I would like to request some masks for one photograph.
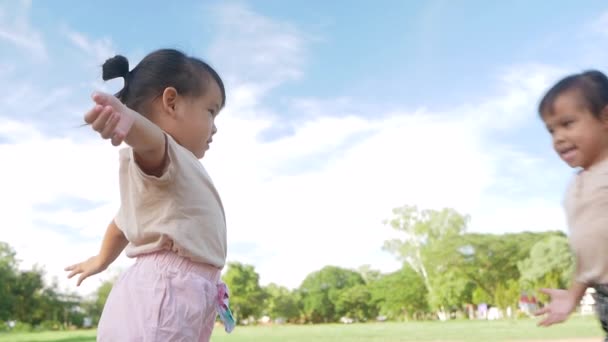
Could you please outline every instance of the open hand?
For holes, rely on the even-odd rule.
[[[76,275],[80,274],[77,283],[79,287],[83,280],[91,276],[104,271],[106,267],[103,262],[99,256],[93,256],[85,261],[66,267],[64,271],[70,271],[68,278],[69,279]]]
[[[559,289],[540,289],[541,292],[550,296],[550,301],[548,305],[539,310],[535,314],[536,316],[547,315],[538,325],[541,326],[548,326],[559,323],[564,322],[576,307],[576,300],[573,296],[570,291]]]

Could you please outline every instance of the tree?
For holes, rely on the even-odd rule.
[[[34,324],[38,324],[43,320],[39,317],[36,317],[32,315],[40,305],[41,301],[41,293],[44,287],[43,278],[43,271],[39,269],[33,269],[35,270],[19,272],[13,287],[12,292],[14,299],[14,305],[13,310],[15,314],[15,318],[19,321]]]
[[[405,266],[400,270],[389,274],[383,275],[377,280],[368,285],[371,293],[372,301],[381,315],[384,315],[391,319],[395,319],[414,318],[428,312],[427,291],[423,280],[410,266]]]
[[[242,264],[238,262],[230,262],[228,266],[224,279],[230,290],[230,304],[236,319],[248,318],[252,316],[257,317],[261,314],[264,300],[266,295],[259,283],[259,276],[253,266]]]
[[[5,321],[11,318],[14,305],[14,297],[12,291],[12,287],[16,281],[17,273],[17,266],[16,253],[11,247],[11,246],[4,242],[0,242],[0,321]]]
[[[518,268],[521,273],[521,278],[522,284],[526,287],[553,287],[562,288],[567,286],[574,270],[574,257],[570,249],[568,241],[565,236],[550,236],[538,242],[531,248],[528,258],[518,263]]]
[[[15,251],[6,243],[0,242],[0,321],[14,319],[35,326],[40,326],[44,329],[61,329],[62,321],[66,323],[73,323],[78,321],[81,314],[74,309],[79,306],[81,298],[74,294],[64,294],[59,292],[56,279],[49,287],[44,282],[44,269],[35,266],[30,270],[17,270],[18,264]]]
[[[409,265],[423,280],[432,303],[441,303],[443,300],[437,300],[438,296],[433,286],[439,283],[431,279],[439,274],[442,267],[446,260],[445,250],[437,247],[444,243],[461,236],[465,231],[470,217],[460,214],[452,209],[447,208],[439,211],[433,210],[424,210],[420,211],[414,206],[405,206],[393,209],[393,216],[384,222],[396,230],[403,233],[403,239],[395,239],[385,242],[384,249],[392,252]],[[450,249],[450,253],[455,252]]]
[[[382,275],[380,271],[372,269],[371,266],[366,264],[359,267],[358,270],[365,282],[367,284],[371,283],[381,278]]]
[[[494,304],[500,308],[505,309],[508,307],[516,307],[519,300],[520,294],[520,290],[519,281],[511,279],[505,283],[500,283],[497,287],[494,299]]]
[[[283,318],[290,322],[295,322],[299,318],[301,309],[297,297],[296,293],[290,291],[286,288],[272,283],[263,289],[267,293],[266,306],[266,312],[272,319]]]
[[[315,323],[336,321],[340,318],[338,310],[336,308],[336,302],[338,301],[340,290],[350,288],[365,283],[361,275],[355,271],[333,266],[327,266],[322,269],[312,273],[307,276],[301,285],[299,291],[302,297],[302,301],[304,314],[307,320]]]
[[[117,278],[113,277],[114,278],[102,282],[93,295],[90,299],[83,303],[83,308],[88,314],[91,318],[94,325],[98,324],[106,302]]]
[[[442,320],[447,318],[447,311],[457,311],[461,309],[464,303],[470,303],[472,299],[472,294],[475,289],[475,285],[458,268],[442,266],[432,278],[432,283],[434,290],[428,297],[429,305],[433,308],[439,308],[438,315]]]
[[[439,294],[433,295],[432,303],[443,302],[453,302],[458,299],[468,302],[477,303],[492,303],[496,296],[496,292],[499,286],[513,280],[518,281],[521,274],[516,264],[527,257],[533,244],[545,238],[552,236],[564,237],[562,233],[556,232],[533,233],[524,232],[522,233],[497,235],[493,234],[466,233],[448,240],[445,239],[436,243],[429,247],[436,263],[434,269],[439,271],[442,280],[436,282],[441,288],[436,288],[437,292],[441,292],[450,297],[441,299]],[[456,293],[455,288],[459,288],[462,293]]]
[[[336,316],[353,318],[359,321],[365,321],[376,316],[378,312],[376,305],[372,301],[372,297],[370,289],[366,285],[362,284],[347,288],[346,288],[338,292],[335,301]]]

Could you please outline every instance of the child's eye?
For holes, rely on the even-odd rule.
[[[562,125],[567,128],[572,125],[574,121],[572,120],[567,120],[563,122]]]

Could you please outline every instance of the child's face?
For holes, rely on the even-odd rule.
[[[579,167],[586,169],[608,156],[608,120],[595,117],[587,107],[577,91],[568,91],[558,96],[553,104],[553,110],[542,114],[542,118],[552,136],[553,146],[558,155],[571,167]]]
[[[222,101],[221,90],[215,81],[211,80],[204,94],[200,96],[183,98],[179,107],[178,105],[178,115],[179,121],[174,138],[183,146],[192,152],[197,158],[201,159],[209,148],[213,136],[217,131],[214,121],[220,110]]]

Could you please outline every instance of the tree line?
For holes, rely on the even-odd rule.
[[[510,307],[515,312],[522,294],[534,294],[542,287],[566,288],[573,271],[574,261],[566,235],[559,231],[500,234],[467,233],[468,217],[451,209],[433,210],[419,210],[411,205],[393,209],[393,215],[385,223],[401,233],[402,238],[385,242],[383,248],[403,261],[403,267],[395,272],[384,274],[365,265],[356,270],[327,266],[308,275],[297,289],[290,290],[275,284],[263,287],[258,284],[259,277],[253,266],[230,262],[224,279],[232,290],[232,303],[237,316],[243,319],[266,316],[295,323],[338,322],[342,317],[363,322],[379,318],[391,320],[433,319],[464,314],[467,306],[485,304],[504,310]]]
[[[366,265],[353,270],[330,265],[309,274],[297,289],[291,289],[275,284],[261,286],[254,266],[237,262],[228,263],[224,279],[231,290],[231,306],[240,324],[258,323],[261,317],[268,322],[309,323],[325,323],[343,320],[363,322],[373,320],[419,320],[453,316],[464,313],[466,307],[483,303],[502,309],[509,307],[516,311],[521,293],[534,293],[541,287],[566,288],[573,269],[574,261],[565,234],[559,231],[500,234],[487,234],[467,232],[469,217],[449,208],[438,210],[420,210],[412,205],[395,208],[385,224],[399,232],[401,238],[384,242],[383,249],[393,254],[403,262],[403,267],[395,272],[383,273]],[[84,298],[73,293],[61,293],[56,283],[44,284],[44,269],[19,270],[15,251],[6,243],[0,242],[0,321],[15,321],[17,329],[63,329],[69,326],[83,327],[87,322],[96,325],[111,287],[111,282],[104,282],[92,297]],[[8,329],[8,325],[0,325],[0,331]]]

